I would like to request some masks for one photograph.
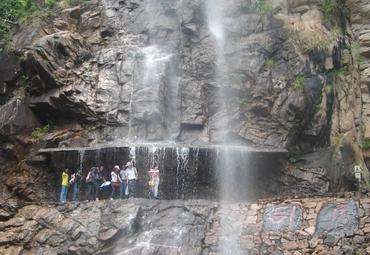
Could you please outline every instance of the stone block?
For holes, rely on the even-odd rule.
[[[316,234],[320,235],[323,234],[328,234],[334,236],[338,236],[351,235],[358,230],[359,226],[358,213],[358,209],[356,203],[353,201],[347,201],[349,202],[332,203],[328,204],[321,209],[317,219]],[[332,238],[328,238],[331,240]]]
[[[302,209],[300,205],[296,204],[282,204],[278,205],[270,204],[266,207],[263,217],[263,225],[265,230],[270,231],[292,231],[296,230],[300,228],[302,223]]]

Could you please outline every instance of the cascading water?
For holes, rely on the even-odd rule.
[[[84,150],[80,150],[79,153],[79,170],[83,170],[83,164],[85,151]]]
[[[166,132],[161,135],[161,140],[168,141],[173,141],[177,138],[179,134],[175,133],[180,124],[178,119],[180,108],[179,91],[179,77],[178,73],[179,57],[178,49],[181,42],[180,32],[177,36],[171,37],[163,36],[160,20],[153,18],[157,15],[162,15],[171,18],[172,16],[168,14],[172,7],[166,6],[162,0],[145,0],[145,13],[148,18],[146,27],[147,35],[146,46],[141,48],[136,55],[136,60],[130,102],[129,135],[129,140],[145,142],[152,140],[151,133],[155,133],[155,131],[165,127]],[[134,129],[135,121],[144,123],[146,127],[145,130]],[[179,25],[174,27],[174,31],[179,29]]]
[[[218,139],[224,146],[217,151],[217,158],[216,165],[219,193],[219,198],[221,202],[221,208],[227,208],[232,201],[243,199],[237,195],[245,193],[240,190],[240,187],[246,186],[244,182],[248,176],[239,175],[239,171],[247,171],[248,169],[236,166],[241,163],[238,151],[232,149],[228,135],[231,124],[229,118],[232,113],[228,103],[232,84],[228,80],[229,70],[230,68],[225,55],[225,49],[226,41],[228,37],[225,32],[224,23],[224,15],[223,11],[226,3],[225,0],[206,0],[206,7],[205,9],[209,31],[216,45],[215,49],[217,58],[217,68],[214,82],[218,92],[219,101],[219,105],[213,118],[218,120],[213,120],[214,125],[213,129],[219,134]],[[221,254],[225,255],[230,254],[237,255],[242,254],[240,246],[240,240],[242,229],[238,223],[242,217],[238,212],[238,210],[234,210],[232,214],[228,213],[224,214],[221,209],[220,218],[220,238],[219,247]],[[231,224],[236,221],[238,224]]]
[[[187,172],[187,168],[189,159],[189,148],[176,148],[177,161],[176,176],[176,199],[184,199],[185,193],[184,194],[185,186],[185,177]]]

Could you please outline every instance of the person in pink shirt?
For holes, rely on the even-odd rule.
[[[159,169],[157,164],[155,164],[153,168],[148,172],[150,178],[149,185],[152,193],[155,199],[158,199],[158,192],[159,184],[160,180]]]

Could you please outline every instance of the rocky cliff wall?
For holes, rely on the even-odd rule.
[[[258,7],[254,1],[228,1],[221,18],[225,29],[224,62],[228,69],[221,76],[218,72],[217,42],[210,31],[207,15],[206,1],[150,1],[138,0],[122,1],[106,0],[102,1],[92,0],[82,5],[61,11],[56,19],[22,29],[14,34],[9,48],[15,52],[1,55],[2,69],[0,84],[0,117],[6,120],[1,129],[1,154],[3,183],[20,197],[35,199],[49,192],[38,192],[55,173],[46,171],[47,167],[29,166],[25,163],[43,161],[36,153],[40,147],[83,147],[114,141],[174,141],[186,146],[213,143],[222,143],[225,138],[232,143],[286,148],[294,154],[286,164],[284,183],[293,187],[291,193],[310,190],[314,193],[357,189],[352,167],[359,164],[362,168],[362,187],[366,190],[368,175],[361,148],[363,134],[366,142],[367,62],[367,16],[368,4],[364,1],[335,1],[339,5],[330,13],[324,12],[318,1],[273,1],[269,8]],[[34,140],[29,137],[34,127],[54,123],[55,130]],[[14,109],[13,102],[22,102],[23,111],[17,111],[14,117],[8,118]],[[18,93],[25,88],[26,94]]]
[[[283,201],[262,201],[251,204],[221,204],[204,201],[155,201],[151,200],[101,201],[92,203],[70,204],[62,206],[40,205],[35,204],[19,207],[14,202],[1,207],[0,229],[3,233],[0,238],[0,250],[2,254],[137,254],[229,254],[225,250],[234,254],[239,251],[243,254],[366,254],[370,253],[368,245],[370,234],[369,212],[370,206],[369,199],[352,200],[352,199],[315,198],[311,199],[295,199]]]
[[[16,34],[13,40],[13,47],[24,49],[25,65],[30,81],[31,107],[41,120],[59,122],[75,121],[86,125],[90,130],[89,140],[85,141],[85,145],[120,139],[155,141],[172,140],[186,144],[219,143],[226,129],[228,138],[237,143],[282,147],[287,147],[294,151],[310,151],[315,147],[328,145],[333,117],[333,134],[343,133],[360,125],[361,119],[356,101],[358,92],[356,85],[351,90],[343,89],[356,78],[340,79],[333,74],[344,65],[341,55],[350,42],[345,32],[347,17],[343,17],[345,25],[337,27],[327,23],[316,2],[306,1],[297,2],[275,1],[269,11],[259,10],[252,1],[228,1],[223,12],[219,18],[225,27],[226,44],[224,51],[228,71],[219,78],[217,71],[217,43],[210,32],[205,5],[205,1],[149,1],[93,1],[86,5],[63,11],[60,17],[43,27],[44,35],[29,36],[27,31]],[[228,112],[221,113],[219,109],[225,99]],[[220,128],[219,123],[227,117],[229,126]],[[349,99],[345,103],[333,100],[344,96]],[[220,94],[223,85],[229,89]]]

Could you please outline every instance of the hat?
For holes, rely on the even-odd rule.
[[[120,169],[118,165],[115,165],[114,168],[115,169],[119,170]]]

